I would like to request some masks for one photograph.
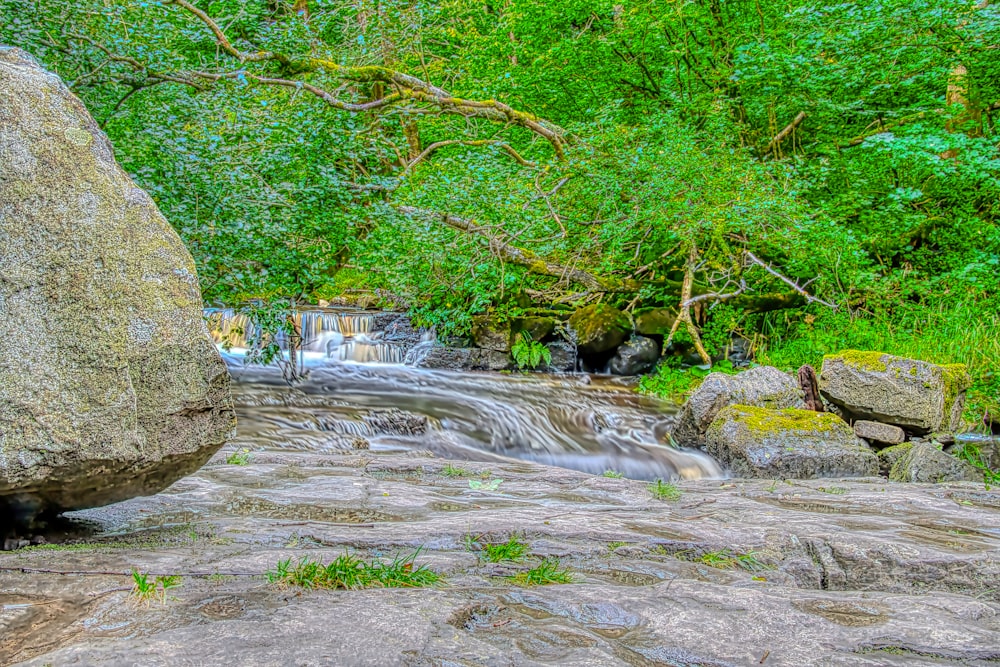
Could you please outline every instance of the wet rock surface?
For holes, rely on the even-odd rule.
[[[193,259],[152,200],[118,165],[106,136],[65,84],[19,49],[0,48],[0,459],[0,524],[28,521],[40,513],[100,505],[159,490],[202,465],[226,441],[234,422],[227,370],[207,333]]]
[[[156,496],[78,513],[96,531],[78,545],[1,554],[0,664],[57,665],[291,664],[409,665],[440,664],[746,665],[820,665],[985,664],[1000,657],[1000,529],[1000,495],[973,484],[895,485],[882,481],[686,482],[677,502],[656,501],[641,482],[605,478],[525,463],[458,463],[470,478],[446,476],[447,461],[431,457],[259,451],[247,466],[226,465],[221,454],[202,470]],[[446,575],[435,588],[414,590],[306,591],[276,587],[261,576],[283,559],[306,556],[327,562],[347,550],[369,556],[409,552],[420,547],[419,561]],[[468,536],[504,539],[518,534],[536,555],[523,564],[488,566],[466,547]],[[575,574],[576,583],[524,589],[497,577],[528,568],[542,556],[555,556]],[[181,586],[170,590],[165,601],[138,602],[129,596],[131,568],[153,574],[181,574]],[[706,553],[752,554],[753,566],[712,567]],[[497,491],[471,490],[468,479],[503,478]],[[68,577],[41,571],[76,571]]]
[[[936,446],[918,441],[900,455],[890,468],[889,480],[899,482],[937,483],[947,481],[981,481],[984,474],[966,462],[946,453]]]

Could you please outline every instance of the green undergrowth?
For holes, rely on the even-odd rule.
[[[367,561],[355,555],[344,553],[327,564],[305,557],[293,563],[291,559],[280,560],[275,569],[266,573],[268,581],[273,584],[310,589],[346,589],[423,587],[433,585],[441,580],[441,575],[424,565],[415,566],[415,560],[419,554],[419,549],[407,555],[400,555],[388,562],[377,559]]]
[[[966,461],[978,469],[983,475],[985,484],[989,486],[996,485],[1000,485],[1000,470],[992,470],[989,466],[986,456],[982,452],[979,446],[974,443],[966,442],[954,452],[956,457]]]
[[[738,372],[727,359],[714,364],[709,370],[698,367],[680,368],[675,358],[669,358],[664,362],[660,363],[652,374],[641,377],[638,388],[640,392],[679,403],[683,402],[701,383],[710,372],[721,372],[731,374]]]

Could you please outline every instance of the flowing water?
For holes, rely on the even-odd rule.
[[[723,477],[717,462],[701,452],[670,447],[662,444],[677,409],[672,405],[635,393],[622,380],[581,375],[501,374],[420,369],[402,363],[408,354],[411,360],[432,343],[407,346],[383,341],[372,314],[310,311],[296,315],[309,371],[305,380],[291,388],[276,370],[243,366],[240,354],[246,346],[254,325],[228,310],[209,313],[211,329],[217,342],[228,340],[232,350],[225,356],[235,378],[234,394],[239,416],[238,445],[252,449],[305,449],[319,452],[366,446],[378,451],[430,451],[445,457],[480,461],[522,459],[599,474],[610,469],[636,479],[694,479]]]

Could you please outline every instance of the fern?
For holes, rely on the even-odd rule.
[[[514,359],[520,369],[537,369],[543,362],[548,365],[551,361],[551,352],[546,346],[523,333],[520,333],[511,348],[511,352]]]

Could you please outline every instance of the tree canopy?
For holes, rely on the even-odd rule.
[[[986,0],[878,0],[866,3],[738,0],[571,0],[555,3],[532,0],[77,0],[0,0],[0,42],[25,48],[62,76],[104,125],[124,166],[154,197],[196,257],[207,301],[225,305],[326,298],[356,287],[404,300],[420,322],[461,333],[479,311],[513,314],[534,308],[601,300],[623,307],[662,305],[691,309],[699,325],[725,320],[730,330],[763,311],[794,308],[798,318],[833,307],[852,313],[963,302],[996,311],[1000,284],[1000,156],[996,124],[1000,108],[1000,7]]]

